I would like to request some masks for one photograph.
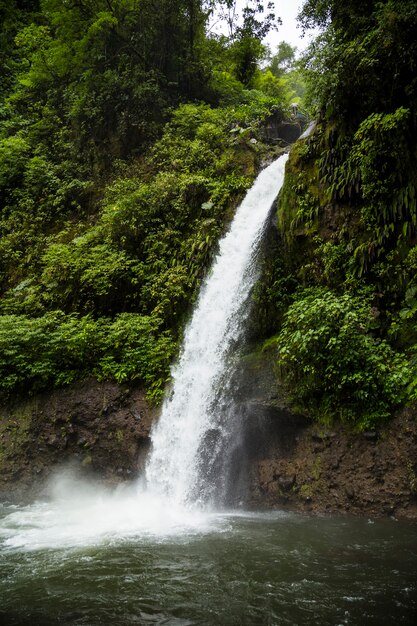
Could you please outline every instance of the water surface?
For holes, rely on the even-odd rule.
[[[261,173],[239,208],[230,229],[219,245],[219,253],[203,287],[186,333],[181,357],[173,372],[173,389],[165,402],[159,424],[152,430],[152,449],[146,468],[147,487],[140,483],[111,491],[78,479],[64,472],[54,477],[44,500],[26,506],[0,505],[0,622],[8,626],[93,625],[120,626],[159,624],[179,626],[263,625],[416,624],[417,526],[388,520],[378,522],[303,516],[278,512],[269,514],[209,511],[207,502],[224,502],[222,495],[227,492],[227,465],[239,434],[228,418],[231,406],[225,381],[230,378],[229,357],[244,332],[246,303],[257,276],[256,262],[265,225],[284,176],[286,154]]]
[[[188,519],[168,512],[157,526],[151,516],[134,524],[132,519],[121,529],[116,529],[125,500],[134,496],[125,494],[117,503],[102,500],[103,521],[99,525],[94,495],[67,518],[62,503],[46,502],[26,507],[1,505],[0,622],[11,626],[66,624],[122,626],[132,624],[213,625],[262,625],[415,624],[417,613],[417,525],[388,519],[379,521],[305,516],[281,512],[267,513],[194,513]],[[113,521],[108,520],[110,511],[114,511]]]

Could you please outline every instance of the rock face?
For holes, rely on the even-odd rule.
[[[303,117],[294,118],[292,121],[284,120],[281,112],[277,111],[267,119],[261,131],[262,139],[265,143],[269,143],[281,145],[285,147],[295,142],[300,137],[306,126],[307,120]]]
[[[343,513],[374,516],[390,515],[417,520],[417,407],[409,407],[400,412],[383,430],[355,434],[341,425],[327,428],[311,423],[308,419],[289,410],[273,369],[273,354],[259,353],[245,358],[232,382],[240,431],[226,469],[230,479],[229,500],[233,505],[242,501],[254,508],[283,508],[316,513]],[[149,431],[156,412],[149,407],[142,388],[127,389],[110,382],[100,383],[88,381],[0,407],[0,495],[5,499],[32,497],[41,489],[49,475],[62,465],[70,464],[112,483],[134,479],[139,472],[149,448]]]
[[[142,388],[127,389],[111,382],[99,383],[93,379],[67,388],[40,394],[31,398],[1,406],[0,411],[0,487],[3,497],[20,497],[39,488],[51,472],[61,465],[70,463],[88,472],[92,472],[107,480],[115,482],[132,478],[137,474],[149,446],[149,434],[153,413],[147,403]]]
[[[249,471],[246,500],[253,508],[280,508],[319,513],[342,513],[374,516],[389,515],[417,520],[417,406],[404,408],[384,429],[357,434],[341,424],[326,428],[290,411],[286,405],[283,390],[279,388],[273,369],[273,355],[258,353],[246,359],[234,385],[245,430],[244,447]]]
[[[376,516],[389,515],[417,520],[417,409],[409,407],[400,412],[383,431],[355,434],[340,425],[330,429],[322,428],[311,424],[299,429],[292,443],[279,453],[275,451],[255,460],[251,468],[251,502],[253,506],[279,507],[284,505],[293,509],[317,512],[334,512]]]

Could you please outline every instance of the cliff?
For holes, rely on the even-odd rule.
[[[253,506],[289,507],[293,510],[318,513],[336,513],[373,516],[389,515],[398,518],[417,519],[417,478],[416,474],[417,410],[416,406],[401,410],[385,428],[375,431],[367,431],[358,435],[339,423],[327,428],[308,423],[292,423],[292,440],[290,444],[281,444],[282,433],[279,415],[274,425],[279,445],[267,446],[263,455],[253,463],[251,470],[251,502]]]
[[[84,474],[93,474],[107,482],[114,483],[135,478],[142,464],[149,445],[149,432],[154,413],[147,403],[143,389],[134,387],[129,389],[112,382],[99,383],[92,378],[81,383],[76,383],[64,389],[57,389],[5,404],[0,407],[0,492],[5,499],[32,497],[42,491],[45,481],[57,468],[69,465]]]
[[[370,427],[359,428],[335,418],[317,419],[317,414],[296,406],[278,364],[279,352],[276,337],[283,325],[287,311],[300,291],[312,284],[327,280],[334,287],[339,270],[334,264],[331,276],[318,252],[323,245],[334,245],[341,230],[348,222],[353,230],[358,226],[351,211],[324,201],[324,190],[317,182],[317,169],[314,159],[303,162],[308,139],[297,145],[290,158],[284,190],[266,233],[261,276],[253,297],[253,308],[247,334],[249,346],[258,348],[242,358],[230,386],[236,401],[235,417],[241,432],[227,465],[230,476],[229,498],[232,503],[243,501],[255,508],[287,507],[296,510],[318,513],[334,512],[361,515],[388,515],[417,519],[417,430],[415,405],[395,411],[391,420],[384,419]],[[3,497],[21,498],[41,492],[47,478],[58,468],[67,465],[111,483],[136,479],[149,449],[149,432],[158,411],[146,401],[144,386],[123,386],[110,381],[100,383],[89,378],[62,389],[54,389],[4,403],[0,415],[0,477]],[[306,196],[316,209],[308,223],[299,218],[300,204]]]
[[[254,295],[254,309],[248,331],[253,351],[244,359],[237,393],[247,429],[247,444],[250,463],[249,492],[253,506],[284,506],[303,511],[348,513],[362,515],[392,515],[415,519],[417,514],[416,479],[417,474],[415,380],[414,272],[415,237],[408,231],[399,236],[401,220],[397,219],[390,228],[391,236],[379,242],[373,242],[360,186],[334,197],[327,172],[336,172],[341,186],[348,167],[338,162],[338,129],[322,120],[311,135],[293,146],[287,166],[286,179],[266,239],[261,278]]]
[[[338,422],[326,425],[315,422],[309,417],[291,409],[285,391],[276,374],[274,350],[248,354],[242,361],[234,382],[236,409],[244,429],[238,456],[245,464],[245,500],[253,508],[284,508],[310,513],[331,513],[367,516],[390,516],[417,520],[417,475],[416,471],[417,427],[417,406],[413,405],[398,411],[389,422],[376,429],[357,433],[349,425]],[[236,496],[242,499],[242,480],[234,487],[241,490]]]

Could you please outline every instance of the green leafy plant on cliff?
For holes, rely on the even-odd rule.
[[[171,358],[177,349],[186,318],[219,239],[243,194],[252,183],[267,148],[262,143],[262,126],[269,116],[282,117],[288,96],[261,80],[257,62],[264,52],[261,40],[272,24],[272,13],[261,19],[262,7],[258,2],[245,9],[245,31],[235,24],[233,37],[212,37],[206,28],[209,15],[217,3],[163,0],[63,2],[59,0],[11,0],[0,5],[0,68],[4,79],[0,88],[0,328],[2,345],[0,390],[10,394],[62,384],[87,376],[111,377],[121,382],[141,379],[155,399],[161,392]]]
[[[122,382],[140,379],[146,383],[150,395],[155,401],[159,398],[168,375],[169,364],[177,348],[182,326],[220,235],[235,206],[250,185],[256,171],[258,157],[257,146],[249,142],[259,131],[259,121],[270,109],[271,101],[262,96],[257,103],[217,111],[206,105],[187,104],[176,110],[160,139],[139,163],[119,163],[121,174],[104,188],[98,215],[78,220],[64,220],[62,230],[42,234],[28,250],[31,255],[27,266],[20,258],[19,248],[8,243],[8,255],[3,254],[3,267],[7,272],[9,285],[0,301],[0,324],[5,324],[1,390],[8,393],[26,388],[38,390],[50,385],[65,384],[92,374],[100,378],[110,377]],[[75,348],[70,354],[65,346],[59,351],[59,342],[66,342]]]
[[[405,357],[393,351],[387,342],[375,338],[370,331],[372,323],[371,307],[368,299],[347,295],[337,296],[331,291],[320,287],[301,291],[296,301],[289,307],[281,330],[276,340],[279,372],[288,389],[291,398],[297,407],[323,421],[338,418],[350,423],[360,430],[371,427],[390,415],[391,408],[402,402],[406,395],[406,387],[410,378],[410,371]]]
[[[417,14],[414,0],[385,0],[375,3],[344,3],[340,0],[330,0],[327,4],[317,0],[307,0],[300,15],[304,27],[319,26],[325,30],[309,50],[304,60],[308,79],[309,92],[323,121],[320,153],[318,161],[320,180],[329,201],[335,206],[348,206],[357,221],[357,233],[350,233],[354,247],[352,268],[359,277],[372,281],[374,266],[392,250],[408,244],[417,232],[416,190],[417,186],[416,172],[417,154],[415,138],[417,95],[415,84],[415,68],[416,44],[414,34]]]
[[[90,375],[95,375],[98,379],[113,378],[122,384],[137,379],[146,382],[149,398],[155,401],[159,400],[169,374],[169,365],[177,345],[168,331],[159,331],[160,321],[136,314],[121,314],[113,319],[103,318],[95,320],[90,316],[79,317],[56,311],[37,318],[13,315],[0,316],[0,393],[3,397],[17,391],[37,391],[49,386],[61,386]]]

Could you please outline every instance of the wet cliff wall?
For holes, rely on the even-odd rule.
[[[149,433],[154,413],[146,401],[143,387],[124,387],[112,382],[99,383],[92,378],[81,383],[74,384],[64,389],[57,389],[27,398],[16,399],[0,406],[0,493],[5,499],[31,497],[41,492],[47,480],[56,469],[70,466],[74,470],[93,475],[111,483],[116,483],[136,477],[149,447]]]

